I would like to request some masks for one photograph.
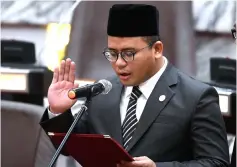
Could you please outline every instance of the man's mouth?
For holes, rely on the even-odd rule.
[[[131,73],[119,73],[119,76],[121,80],[128,80],[131,75]]]
[[[127,73],[120,73],[119,75],[123,76],[127,76],[131,74]]]

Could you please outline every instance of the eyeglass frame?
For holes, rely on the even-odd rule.
[[[133,55],[132,56],[132,60],[129,60],[129,61],[125,59],[122,55],[122,53],[125,51],[119,51],[115,50],[115,52],[117,55],[116,59],[113,61],[108,60],[108,59],[105,54],[105,52],[110,52],[108,51],[109,49],[110,48],[105,48],[103,52],[102,52],[105,58],[110,62],[116,62],[118,60],[119,56],[126,62],[130,62],[134,60],[134,56],[139,52],[147,48],[152,46],[156,41],[155,41],[153,42],[152,42],[146,46],[142,48],[135,51],[130,51]]]

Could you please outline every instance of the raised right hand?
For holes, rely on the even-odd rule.
[[[75,69],[76,71],[75,63],[71,61],[72,60],[68,58],[66,61],[64,60],[61,61],[61,63],[60,67],[55,68],[53,76],[52,82],[48,90],[48,100],[51,112],[57,114],[62,113],[69,109],[76,103],[76,98],[75,100],[71,100],[68,96],[68,92],[70,89],[78,87],[78,84],[75,83]]]

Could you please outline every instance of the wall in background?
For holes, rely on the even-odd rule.
[[[230,33],[230,28],[232,28],[236,20],[236,1],[229,0],[225,1],[219,1],[221,0],[216,1],[210,0],[201,0],[197,1],[193,1],[192,4],[193,14],[193,18],[196,32],[197,31],[206,31],[220,33]]]
[[[21,40],[25,41],[29,41],[35,43],[36,55],[38,65],[39,64],[45,64],[47,60],[46,57],[46,56],[40,54],[43,50],[45,42],[46,36],[46,31],[44,27],[42,26],[35,27],[31,26],[27,26],[23,25],[24,26],[11,25],[7,25],[9,26],[2,26],[1,29],[1,39]]]
[[[66,1],[32,1],[18,0],[16,1],[10,0],[6,1],[1,1],[1,21],[7,23],[20,23],[37,24],[44,25],[50,22],[61,22],[61,21],[69,23],[71,22],[71,17],[73,13],[69,10],[73,5],[75,2],[74,0]]]
[[[203,0],[201,1],[193,1],[191,8],[192,8],[193,18],[191,21],[196,32],[195,37],[195,45],[196,65],[197,69],[196,73],[198,78],[206,79],[209,75],[209,58],[214,56],[219,57],[227,57],[235,58],[236,49],[235,44],[230,34],[230,31],[236,18],[236,1],[217,1]],[[40,26],[52,22],[71,22],[72,15],[68,11],[73,5],[75,1],[33,1],[26,2],[22,0],[17,1],[1,1],[1,23],[10,23],[12,26],[2,27],[1,32],[1,38],[8,38],[23,39],[35,42],[36,46],[37,57],[38,63],[45,64],[48,55],[43,54],[39,57],[40,50],[44,46],[45,38],[45,29]],[[75,43],[75,47],[81,42],[86,40],[97,41],[90,39],[85,39],[85,37],[80,36],[77,40],[78,43]],[[82,22],[76,22],[82,27],[90,26],[86,20]],[[28,24],[41,25],[37,28],[28,28]],[[14,26],[19,23],[25,25],[25,27],[18,28]],[[92,63],[91,67],[95,66],[97,63]],[[73,48],[70,45],[69,50]],[[203,31],[207,33],[199,33]],[[97,70],[101,70],[99,66]],[[83,17],[82,15],[77,17]],[[180,47],[182,47],[181,43]]]
[[[32,1],[18,0],[16,1],[10,0],[6,1],[1,1],[1,21],[6,23],[19,23],[42,24],[46,24],[50,22],[65,22],[70,23],[73,14],[70,10],[76,2],[75,0],[65,1]],[[236,19],[236,1],[229,0],[229,1],[202,0],[201,0],[197,1],[192,1],[192,7],[191,5],[192,10],[193,20],[195,30],[200,31],[225,32],[228,33],[231,31],[229,31]]]

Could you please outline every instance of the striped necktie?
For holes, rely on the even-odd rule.
[[[127,109],[126,116],[122,126],[122,130],[123,144],[125,149],[127,149],[129,142],[132,138],[132,136],[136,128],[136,125],[138,121],[136,116],[136,112],[137,100],[141,95],[143,93],[139,90],[138,86],[134,86],[132,91],[129,102]]]

